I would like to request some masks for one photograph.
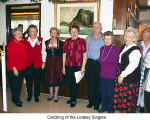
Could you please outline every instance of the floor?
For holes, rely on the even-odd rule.
[[[78,103],[76,107],[72,108],[67,104],[66,105],[66,101],[70,98],[67,97],[59,96],[59,100],[56,104],[54,101],[49,101],[47,100],[48,96],[47,94],[41,93],[40,98],[40,99],[39,103],[35,103],[34,100],[34,98],[31,102],[27,102],[26,97],[27,99],[27,95],[25,87],[23,87],[21,98],[21,99],[23,102],[23,107],[17,107],[13,102],[12,104],[11,98],[10,89],[7,89],[7,95],[8,113],[98,113],[97,111],[92,108],[90,109],[85,106],[88,104],[88,100],[82,99],[78,99]],[[0,87],[0,113],[4,111],[1,110],[3,109],[2,98],[2,90]],[[118,113],[118,111],[115,112]],[[139,113],[138,110],[137,113]]]
[[[31,102],[27,102],[26,99],[27,95],[26,94],[26,90],[23,90],[22,93],[21,99],[23,102],[23,107],[18,107],[14,104],[11,102],[11,97],[9,88],[7,91],[8,107],[8,113],[96,113],[98,112],[93,109],[86,108],[87,103],[88,105],[88,100],[78,99],[78,103],[76,107],[75,108],[71,108],[67,103],[66,105],[66,101],[70,98],[64,97],[59,96],[59,100],[58,103],[56,103],[53,101],[47,101],[47,99],[48,95],[46,94],[41,93],[40,100],[40,102],[39,103],[35,103],[34,100],[34,98]],[[2,110],[2,96],[0,92],[0,110]]]

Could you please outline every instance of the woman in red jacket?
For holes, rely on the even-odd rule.
[[[20,101],[20,97],[22,85],[22,83],[24,76],[24,72],[26,68],[27,57],[27,53],[25,45],[23,41],[23,39],[22,30],[21,32],[18,28],[14,29],[13,34],[14,38],[10,41],[7,47],[7,64],[8,74],[10,78],[10,85],[11,87],[12,101],[17,105],[15,106],[22,107],[22,102]]]
[[[25,44],[27,49],[27,58],[28,56],[27,63],[27,71],[25,79],[26,77],[26,83],[28,96],[27,101],[31,101],[32,99],[33,91],[32,93],[33,84],[34,82],[34,94],[35,102],[39,102],[40,90],[40,84],[42,65],[44,65],[42,61],[42,40],[44,40],[40,37],[37,37],[37,35],[38,31],[37,26],[33,25],[30,25],[29,28],[29,37],[24,39]]]

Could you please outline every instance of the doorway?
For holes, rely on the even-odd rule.
[[[11,39],[11,35],[12,29],[16,28],[19,24],[23,25],[23,32],[24,34],[27,30],[29,26],[29,25],[33,24],[37,26],[38,28],[38,35],[41,36],[41,5],[40,3],[37,3],[33,4],[21,4],[13,5],[15,4],[11,5],[6,5],[6,20],[7,34],[6,32],[7,44]]]

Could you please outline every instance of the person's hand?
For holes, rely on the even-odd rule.
[[[43,63],[41,68],[44,69],[45,67],[45,63]]]
[[[18,76],[19,74],[18,70],[15,68],[17,67],[13,67],[13,72],[14,76]]]
[[[82,73],[85,72],[85,68],[86,67],[82,66],[81,71]]]
[[[66,70],[64,66],[62,71],[64,75],[66,74]]]
[[[118,78],[118,83],[121,84],[122,83],[124,78],[120,76]]]

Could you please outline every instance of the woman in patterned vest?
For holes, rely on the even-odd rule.
[[[125,44],[121,49],[121,51],[119,57],[119,63],[118,78],[115,84],[114,104],[114,106],[113,106],[115,110],[119,110],[122,113],[132,113],[136,112],[136,108],[138,93],[139,89],[140,77],[140,63],[141,55],[139,47],[136,44],[136,43],[138,39],[138,34],[137,30],[131,27],[129,27],[125,32],[124,36],[124,40]]]

